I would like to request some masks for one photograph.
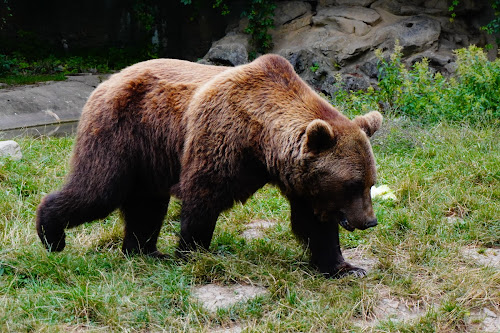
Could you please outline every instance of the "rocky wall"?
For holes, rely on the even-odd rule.
[[[494,38],[480,31],[480,27],[492,19],[492,11],[487,1],[462,1],[456,12],[457,16],[454,22],[450,22],[450,13],[446,1],[429,0],[322,0],[318,1],[279,1],[275,10],[275,28],[271,32],[274,44],[270,52],[279,54],[287,58],[302,77],[318,90],[326,94],[333,94],[335,90],[335,75],[340,72],[348,90],[364,89],[376,82],[378,74],[375,50],[380,49],[387,55],[391,52],[397,39],[401,47],[405,61],[409,66],[425,57],[429,59],[430,66],[446,75],[453,73],[455,69],[453,50],[473,44],[481,46],[495,43]],[[243,18],[228,29],[226,36],[214,43],[202,61],[208,63],[231,65],[238,65],[247,62],[249,53],[249,36],[243,32],[246,22]],[[491,55],[495,58],[497,48],[495,44]]]

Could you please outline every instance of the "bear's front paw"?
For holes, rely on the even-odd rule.
[[[62,251],[65,247],[66,243],[65,242],[65,234],[64,232],[60,233],[52,233],[46,232],[42,228],[42,232],[39,232],[39,236],[46,249],[50,252],[58,252]]]
[[[337,267],[337,272],[335,275],[335,277],[341,278],[349,275],[353,275],[355,277],[363,277],[367,275],[367,274],[366,270],[362,269],[363,268],[356,267],[346,262],[343,263]]]

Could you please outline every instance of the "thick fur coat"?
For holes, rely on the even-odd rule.
[[[290,201],[292,230],[310,250],[312,263],[325,275],[336,275],[346,273],[364,274],[363,270],[345,262],[340,251],[338,233],[339,224],[349,230],[365,228],[376,225],[369,192],[375,181],[375,163],[368,138],[380,127],[382,116],[376,111],[350,121],[304,83],[285,59],[276,55],[265,55],[251,63],[233,68],[210,66],[170,59],[151,60],[128,67],[96,88],[84,108],[80,121],[69,175],[61,190],[50,194],[42,200],[37,213],[37,232],[48,250],[59,251],[65,247],[65,229],[106,216],[119,207],[126,225],[122,250],[160,256],[156,244],[172,191],[182,199],[181,232],[177,254],[181,256],[198,245],[208,249],[219,213],[231,207],[235,201],[244,201],[266,183],[277,184]]]

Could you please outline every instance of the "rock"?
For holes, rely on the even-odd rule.
[[[500,332],[500,316],[494,312],[487,308],[483,308],[482,311],[471,311],[470,315],[466,321],[467,325],[472,328],[474,328],[469,331],[474,331],[488,333],[496,333]]]
[[[218,41],[214,42],[212,46],[203,59],[209,63],[218,65],[235,66],[248,63],[248,54],[249,36],[241,33],[230,33]]]
[[[327,20],[318,21],[313,22],[317,25],[326,25],[326,21],[328,21],[328,23],[331,27],[344,33],[351,34],[355,34],[358,36],[362,36],[367,34],[370,29],[369,25],[368,25],[363,22],[345,18],[332,16],[325,19]]]
[[[426,57],[429,61],[430,65],[438,66],[439,67],[443,67],[450,63],[454,62],[455,56],[450,52],[444,53],[440,53],[429,50],[413,55],[407,59],[407,65],[412,66],[417,62],[421,62]]]
[[[409,5],[405,6],[401,6],[400,13],[400,14],[405,16],[414,15],[418,15],[423,13],[433,15],[441,14],[443,12],[441,9],[435,8],[425,8],[417,6],[412,5]]]
[[[378,64],[379,60],[375,57],[365,62],[359,67],[360,71],[364,73],[368,78],[373,79],[377,79],[379,74],[378,68]]]
[[[477,26],[485,14],[478,9],[471,9],[472,17],[462,8],[472,8],[474,1],[466,0],[457,7],[455,22],[449,22],[449,12],[445,2],[436,0],[319,0],[315,8],[312,1],[278,1],[274,16],[275,29],[271,30],[274,46],[270,52],[282,55],[290,61],[299,75],[315,89],[329,95],[334,95],[340,86],[335,84],[335,74],[341,74],[344,87],[349,90],[366,89],[371,84],[375,84],[378,77],[377,59],[374,53],[375,49],[381,49],[388,58],[397,40],[402,48],[403,62],[410,66],[424,57],[428,58],[430,68],[446,75],[456,71],[452,50],[472,44],[481,45],[490,41]],[[238,26],[220,41],[215,43],[205,58],[210,63],[234,64],[243,61],[246,57],[233,57],[234,49],[231,34],[242,34],[241,26],[245,26],[245,19],[241,19]],[[248,48],[248,39],[237,49],[244,53]],[[476,8],[483,8],[485,4],[480,4]],[[236,61],[232,58],[243,59]]]
[[[9,140],[5,141],[0,141],[0,157],[9,158],[15,161],[22,159],[22,154],[21,149],[18,143],[12,140]]]
[[[453,74],[457,71],[458,67],[457,63],[455,61],[444,66],[444,68],[449,74]]]
[[[379,21],[381,17],[375,10],[362,7],[338,6],[333,7],[322,7],[318,8],[317,14],[313,19],[313,23],[319,25],[324,25],[328,23],[328,19],[334,17],[341,17],[347,19],[363,22],[370,25],[375,25]]]
[[[456,65],[455,61],[455,57],[452,52],[437,52],[429,50],[410,56],[406,61],[406,65],[409,67],[415,66],[413,65],[418,62],[422,62],[425,57],[428,60],[429,68],[435,72],[440,72],[445,75],[449,75],[454,73],[457,69],[452,65]]]
[[[430,48],[433,46],[437,46],[437,42],[440,35],[441,29],[439,21],[423,15],[419,15],[402,20],[387,26],[377,31],[374,37],[374,44],[385,49],[392,49],[397,39],[403,48],[402,52],[406,56],[417,52],[421,52]]]
[[[311,14],[311,6],[309,3],[301,1],[287,1],[283,2],[278,2],[275,9],[274,14],[274,24],[276,28],[279,28],[280,26],[292,23],[294,21]]]
[[[364,77],[358,74],[353,73],[355,74],[347,74],[343,76],[344,88],[347,91],[351,91],[366,90],[370,85],[369,81]]]
[[[310,4],[302,1],[286,1],[276,3],[276,8],[274,12],[274,29],[271,29],[270,33],[273,37],[273,41],[277,41],[290,34],[294,34],[302,29],[310,27],[313,15]]]
[[[313,24],[317,26],[329,26],[330,29],[334,29],[347,34],[355,34],[358,36],[365,36],[370,30],[372,25],[375,25],[380,19],[380,15],[375,10],[359,7],[336,6],[334,7],[322,7],[318,9],[317,13],[312,20]]]
[[[376,0],[320,0],[319,3],[323,6],[340,5],[359,6],[363,7],[367,7],[375,1]]]

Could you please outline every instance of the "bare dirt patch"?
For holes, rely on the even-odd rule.
[[[261,238],[264,236],[265,230],[275,226],[277,223],[272,221],[262,220],[256,220],[251,222],[246,225],[246,229],[242,234],[243,237],[248,240],[253,239]]]
[[[263,287],[248,285],[237,285],[223,286],[215,284],[208,284],[206,285],[194,287],[192,291],[193,296],[197,298],[203,306],[211,312],[215,312],[219,308],[227,308],[239,302],[247,301],[258,296],[264,295],[267,293],[267,289]]]
[[[372,255],[369,254],[362,246],[356,248],[348,249],[343,250],[342,253],[346,261],[354,266],[359,267],[365,269],[368,273],[374,269],[378,262],[378,259]]]
[[[241,326],[235,325],[231,327],[229,327],[216,329],[212,331],[209,332],[213,333],[239,333],[243,331],[243,329]]]
[[[379,297],[369,314],[364,318],[356,320],[355,324],[360,327],[364,331],[369,331],[381,321],[390,320],[396,322],[405,322],[417,319],[426,313],[426,305],[416,302],[409,302],[401,298],[393,296],[389,287],[382,285],[376,287]]]
[[[467,259],[475,261],[481,265],[493,267],[500,270],[500,249],[488,248],[465,247],[461,251],[462,255]]]
[[[468,325],[477,329],[478,332],[491,333],[496,333],[500,332],[500,315],[485,307],[479,311],[472,312],[468,319]]]
[[[497,307],[491,308],[485,307],[476,311],[472,311],[467,321],[468,326],[479,332],[492,333],[496,333],[500,332],[500,305],[495,306]],[[468,246],[461,249],[460,251],[464,258],[474,263],[500,270],[500,249],[496,248],[481,248],[472,246]]]

